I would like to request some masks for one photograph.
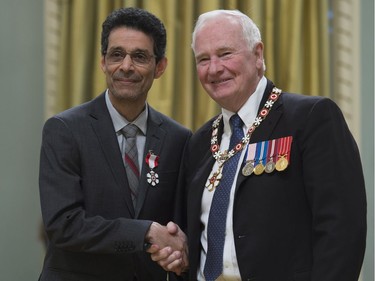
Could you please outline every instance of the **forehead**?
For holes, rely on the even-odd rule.
[[[196,53],[203,52],[209,50],[215,50],[228,48],[229,49],[242,49],[246,43],[243,37],[242,27],[237,21],[232,18],[228,17],[224,17],[220,18],[208,19],[198,31],[196,35],[195,42],[195,47]]]
[[[148,50],[152,53],[153,47],[153,39],[149,36],[141,31],[126,27],[119,27],[112,30],[108,38],[108,49],[115,48],[122,48],[128,50],[132,50],[139,49]]]

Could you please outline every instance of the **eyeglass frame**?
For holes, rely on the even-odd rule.
[[[154,55],[149,54],[148,51],[140,50],[139,49],[131,52],[127,52],[122,49],[115,48],[117,49],[112,50],[109,52],[107,51],[103,54],[107,62],[111,65],[118,65],[122,64],[127,55],[129,55],[132,63],[133,65],[141,67],[147,67],[150,63],[152,59],[157,57]],[[114,61],[112,57],[107,57],[117,53],[123,58],[118,58],[118,61]],[[137,61],[136,55],[142,55],[146,58],[144,62],[140,61]]]

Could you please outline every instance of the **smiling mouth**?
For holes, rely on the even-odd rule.
[[[116,79],[117,82],[130,84],[131,83],[136,83],[138,82],[134,79]]]
[[[228,79],[216,80],[211,82],[211,84],[217,84],[224,83],[232,79],[228,78]]]

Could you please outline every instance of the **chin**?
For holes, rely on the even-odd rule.
[[[223,91],[213,91],[209,94],[210,96],[210,97],[216,101],[222,101],[220,100],[226,101],[224,100],[232,99],[235,95],[234,96],[233,92]]]

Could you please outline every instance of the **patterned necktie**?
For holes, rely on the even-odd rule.
[[[211,205],[208,222],[207,233],[208,247],[204,271],[204,275],[207,281],[214,281],[219,277],[223,269],[223,253],[225,238],[226,221],[231,189],[236,172],[241,152],[238,152],[223,164],[222,178],[214,193]],[[229,149],[230,149],[240,142],[244,136],[242,127],[243,123],[240,117],[236,114],[230,118],[230,122],[232,130],[232,135],[230,141]]]
[[[134,207],[136,204],[136,200],[138,192],[139,176],[140,176],[139,169],[138,156],[136,142],[136,137],[138,128],[135,124],[129,124],[122,129],[122,133],[126,139],[125,144],[125,152],[124,161],[129,185],[131,192]]]

